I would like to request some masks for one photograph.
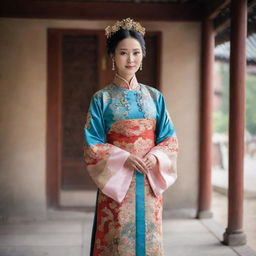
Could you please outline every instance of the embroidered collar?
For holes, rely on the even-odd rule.
[[[113,83],[119,87],[122,88],[133,90],[139,90],[139,86],[136,76],[134,75],[131,80],[130,83],[124,78],[118,74],[116,73],[115,77],[114,78]]]

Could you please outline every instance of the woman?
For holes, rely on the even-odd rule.
[[[91,245],[91,255],[110,256],[118,255],[123,256],[163,256],[162,231],[162,210],[163,204],[162,193],[177,179],[176,163],[178,144],[174,127],[166,109],[163,95],[156,89],[138,82],[135,75],[138,70],[142,68],[142,60],[146,53],[144,37],[145,30],[139,23],[128,18],[117,22],[111,27],[105,28],[107,39],[107,50],[113,62],[112,70],[117,70],[113,82],[94,94],[91,101],[84,130],[85,140],[85,159],[89,174],[98,187],[97,199]]]

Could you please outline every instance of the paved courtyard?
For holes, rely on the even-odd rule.
[[[0,226],[0,256],[89,256],[89,249],[91,230],[91,225],[93,217],[93,213],[65,212],[49,212],[49,220],[40,222],[14,223]],[[225,228],[217,224],[212,219],[201,221],[190,217],[176,218],[165,218],[163,223],[164,233],[164,238],[165,256],[235,256],[239,255],[248,256],[256,256],[255,252],[247,246],[234,247],[234,248],[222,245],[220,241]]]
[[[256,250],[256,158],[252,158],[245,154],[244,163],[244,220],[243,218],[244,226],[244,230],[246,234],[247,238],[247,244],[255,250]],[[220,224],[225,227],[227,226],[227,207],[228,203],[227,199],[228,183],[228,177],[227,164],[224,164],[225,169],[214,169],[212,173],[212,178],[214,190],[213,196],[212,207],[214,218]],[[225,155],[224,162],[227,162],[227,153]]]

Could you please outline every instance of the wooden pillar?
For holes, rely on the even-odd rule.
[[[213,49],[214,51],[214,42],[213,25],[211,19],[205,19],[202,23],[202,49],[201,84],[201,88],[200,127],[200,155],[199,186],[198,209],[197,218],[208,218],[212,217],[211,206],[212,187],[211,180],[212,158],[212,102],[213,96],[212,77],[214,58]]]
[[[246,236],[243,231],[243,171],[244,149],[244,129],[245,107],[245,86],[246,50],[247,15],[247,0],[232,0],[231,5],[231,37],[230,68],[230,107],[229,130],[229,180],[228,203],[228,226],[224,234],[224,244],[233,246],[238,245],[242,245],[246,243]]]

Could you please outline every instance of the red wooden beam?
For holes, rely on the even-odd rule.
[[[30,18],[72,19],[106,20],[122,19],[128,17],[141,20],[166,21],[198,21],[202,18],[203,11],[202,5],[198,4],[192,4],[188,3],[184,4],[174,3],[141,3],[99,2],[52,1],[15,0],[9,1],[5,0],[1,2],[0,17],[7,17]]]
[[[221,10],[222,10],[229,6],[231,2],[231,0],[221,0],[217,1],[212,1],[212,3],[211,5],[209,0],[209,4],[205,5],[205,18],[213,19],[217,17],[220,14]]]

